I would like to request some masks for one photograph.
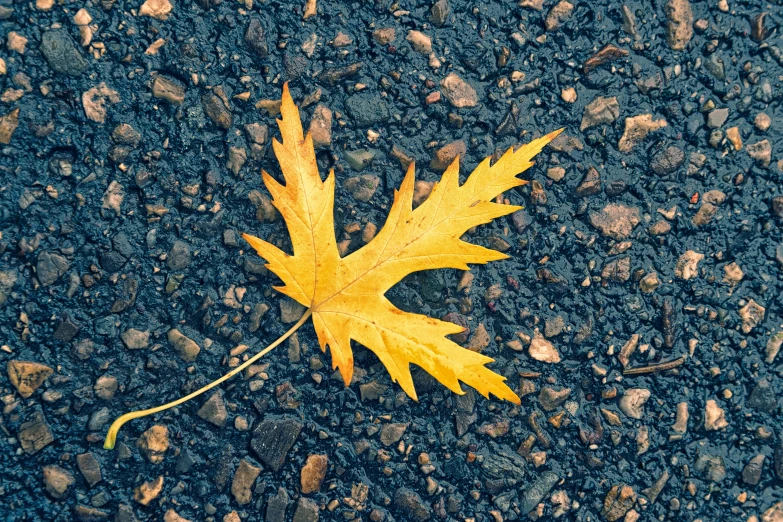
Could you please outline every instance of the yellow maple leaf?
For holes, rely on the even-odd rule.
[[[352,339],[373,351],[410,398],[417,398],[410,370],[411,363],[424,369],[453,392],[463,395],[462,382],[472,387],[487,398],[491,394],[519,405],[520,399],[505,383],[505,378],[486,367],[494,359],[464,348],[446,337],[464,331],[458,325],[396,308],[383,294],[406,276],[417,271],[442,268],[469,270],[469,266],[507,258],[506,254],[463,241],[460,237],[469,229],[514,212],[522,207],[492,202],[502,192],[527,183],[516,176],[533,165],[532,159],[563,130],[554,131],[502,156],[493,165],[488,158],[481,162],[461,186],[459,182],[459,157],[454,160],[423,203],[413,210],[414,167],[412,163],[396,194],[385,225],[367,245],[343,258],[338,252],[333,219],[335,179],[333,169],[324,182],[318,171],[312,138],[304,135],[299,114],[286,84],[283,89],[280,126],[282,141],[273,140],[273,147],[286,184],[281,184],[263,170],[262,178],[287,226],[293,249],[292,255],[259,238],[243,233],[243,238],[268,262],[267,266],[285,285],[274,288],[308,308],[300,320],[272,344],[209,385],[167,404],[122,415],[110,427],[103,447],[113,449],[119,429],[125,422],[182,404],[234,376],[280,344],[311,317],[322,349],[330,351],[334,368],[338,368],[347,386],[351,381],[353,369]]]
[[[414,164],[410,166],[400,188],[395,194],[386,224],[368,244],[343,258],[339,255],[334,230],[333,214],[335,178],[333,170],[323,182],[318,171],[312,138],[303,134],[299,113],[285,85],[283,91],[280,126],[282,142],[274,140],[273,147],[284,177],[285,186],[263,171],[263,181],[273,197],[272,202],[285,220],[293,248],[292,256],[262,239],[246,234],[242,235],[267,262],[267,266],[286,286],[274,287],[309,309],[322,350],[329,348],[334,366],[339,369],[346,385],[350,383],[353,370],[353,357],[350,341],[354,340],[373,351],[387,369],[390,375],[411,398],[417,398],[410,371],[410,363],[422,368],[455,393],[462,394],[461,381],[487,397],[491,394],[518,404],[520,400],[505,383],[505,379],[485,366],[494,359],[460,346],[445,336],[463,331],[458,325],[398,309],[383,295],[394,285],[413,272],[437,268],[469,269],[469,264],[480,264],[507,258],[506,254],[460,240],[462,235],[470,228],[514,212],[522,207],[492,202],[495,197],[507,190],[526,183],[515,176],[533,165],[531,159],[560,132],[558,130],[515,150],[510,150],[491,166],[488,157],[472,172],[463,185],[459,184],[459,157],[452,162],[425,202],[413,210]]]

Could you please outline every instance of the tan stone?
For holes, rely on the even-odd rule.
[[[715,431],[727,427],[728,423],[725,417],[725,413],[715,400],[706,400],[705,411],[704,426],[707,431]]]
[[[149,331],[143,331],[131,328],[121,333],[121,338],[127,349],[141,349],[149,347]]]
[[[18,126],[20,109],[16,108],[11,111],[0,118],[0,143],[5,144],[10,144],[12,136]]]
[[[434,182],[421,180],[417,180],[414,184],[413,204],[414,208],[422,204],[428,198],[431,193],[434,186]]]
[[[152,88],[152,93],[155,98],[168,100],[170,102],[178,105],[183,103],[185,98],[185,86],[178,80],[165,75],[157,75],[153,81]]]
[[[474,88],[460,77],[457,73],[452,72],[441,81],[441,86],[443,94],[452,105],[457,108],[468,108],[478,106],[478,96]]]
[[[53,372],[53,368],[39,363],[19,360],[10,360],[7,364],[7,373],[11,383],[22,397],[27,398],[33,394]]]
[[[674,272],[675,277],[685,280],[689,280],[698,275],[698,265],[705,255],[692,250],[688,250],[678,258]]]
[[[609,522],[615,522],[626,515],[633,506],[636,501],[636,495],[633,489],[627,485],[615,485],[610,490],[604,500],[602,514]]]
[[[586,129],[598,125],[612,123],[619,117],[620,111],[620,107],[616,97],[605,97],[599,96],[585,106],[583,117],[580,126],[580,130],[584,131]]]
[[[667,42],[671,49],[679,51],[684,50],[692,38],[694,18],[690,4],[687,0],[669,0],[665,6],[665,10],[667,18]]]
[[[430,37],[420,31],[410,30],[406,38],[416,52],[421,54],[428,55],[432,52],[432,41]]]
[[[9,31],[7,38],[7,48],[20,54],[24,54],[26,46],[28,39],[15,31]]]
[[[331,146],[332,134],[332,111],[323,104],[319,104],[315,109],[310,123],[309,132],[313,141],[314,147],[319,148],[327,148]]]
[[[316,454],[308,456],[307,460],[301,471],[300,481],[302,494],[307,494],[314,493],[319,491],[326,474],[328,465],[328,455]]]
[[[405,423],[390,423],[382,425],[380,437],[381,442],[386,446],[389,446],[399,441],[406,431],[409,424]]]
[[[536,330],[528,350],[531,357],[538,361],[550,363],[559,363],[561,358],[558,352],[552,343],[543,337],[538,330]]]
[[[430,164],[430,168],[437,171],[445,171],[448,166],[456,159],[459,157],[464,157],[466,153],[466,143],[462,140],[456,140],[436,150],[434,153]]]
[[[159,496],[162,490],[164,481],[164,477],[162,475],[154,480],[145,482],[141,484],[134,489],[134,500],[144,506],[148,506],[153,500]]]
[[[52,465],[43,467],[43,478],[46,491],[51,496],[56,499],[60,499],[67,495],[68,490],[75,480],[71,473],[58,466]]]
[[[124,188],[118,181],[114,180],[108,186],[103,198],[102,204],[103,208],[114,210],[118,216],[121,214],[121,205],[124,199],[125,193]]]
[[[490,337],[483,322],[479,323],[466,346],[467,349],[479,353],[489,346],[490,341]]]
[[[552,7],[545,20],[545,26],[547,31],[552,31],[561,27],[571,16],[575,6],[566,0],[562,0]]]
[[[744,273],[736,262],[733,262],[723,267],[724,273],[723,282],[733,286],[737,285],[744,277]]]
[[[761,518],[761,522],[783,522],[783,501],[779,501],[773,505],[769,508],[763,513]]]
[[[378,43],[382,45],[387,45],[394,41],[396,34],[395,30],[392,26],[387,28],[382,28],[378,29],[373,32],[373,39]]]
[[[188,362],[194,361],[200,352],[200,348],[197,343],[176,329],[171,329],[167,335],[168,341],[172,344],[176,352],[183,361]]]
[[[765,316],[765,308],[758,304],[751,298],[748,303],[738,311],[741,319],[742,319],[742,331],[747,334],[748,333],[762,322]]]
[[[107,102],[114,104],[118,103],[120,99],[118,92],[108,87],[105,82],[101,83],[83,93],[82,98],[83,109],[87,118],[98,123],[104,123],[106,118],[106,108]]]
[[[252,487],[256,479],[261,472],[261,468],[250,463],[247,459],[243,459],[240,463],[233,477],[231,487],[231,493],[238,504],[242,505],[246,505],[250,503],[252,499]]]
[[[139,16],[148,16],[160,20],[166,20],[175,6],[168,0],[146,0],[141,6],[138,12]]]
[[[173,509],[168,509],[165,513],[163,517],[163,522],[191,522],[190,520],[185,518],[180,515]]]
[[[761,166],[766,167],[770,165],[771,161],[772,148],[769,140],[765,139],[753,144],[749,144],[746,149],[750,157],[757,161]]]
[[[605,235],[617,240],[622,240],[628,238],[635,227],[639,224],[640,220],[639,210],[634,207],[630,207],[620,204],[608,204],[600,211],[595,213],[591,213],[589,217],[591,224]]]
[[[637,116],[626,118],[624,132],[618,143],[618,149],[622,152],[631,152],[635,146],[645,139],[648,134],[662,128],[667,126],[666,119],[653,120],[652,114],[643,114]]]
[[[686,433],[689,417],[688,402],[680,402],[677,406],[677,410],[676,415],[675,422],[672,426],[672,430],[677,433],[682,434]]]
[[[93,20],[91,16],[88,11],[84,8],[80,8],[74,16],[73,20],[76,25],[79,26],[89,25]]]
[[[167,426],[158,424],[151,427],[142,434],[137,441],[137,446],[152,464],[158,464],[162,462],[166,452],[170,445]]]
[[[641,419],[644,414],[644,404],[649,400],[651,393],[648,389],[642,388],[633,388],[625,391],[624,395],[619,402],[619,407],[622,412],[629,417],[636,419]]]

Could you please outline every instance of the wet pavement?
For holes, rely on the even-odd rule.
[[[776,2],[733,1],[579,2],[536,0],[514,2],[232,2],[219,0],[73,3],[0,1],[0,360],[4,363],[0,500],[5,520],[325,521],[678,520],[783,521],[783,427],[781,423],[783,251],[783,75],[782,6]],[[309,326],[226,386],[173,410],[125,425],[113,452],[102,449],[107,428],[119,414],[173,400],[217,378],[286,331],[303,311],[274,292],[275,280],[239,235],[246,231],[287,248],[286,230],[261,182],[260,169],[280,176],[271,149],[282,86],[286,80],[315,141],[321,173],[336,169],[336,234],[344,253],[362,247],[381,226],[409,162],[416,161],[418,180],[434,181],[458,153],[465,175],[482,160],[561,127],[566,129],[523,176],[532,182],[504,197],[526,209],[468,233],[470,241],[503,251],[512,257],[469,271],[440,270],[412,275],[387,294],[397,306],[466,326],[457,341],[496,359],[491,365],[523,399],[520,408],[469,392],[457,397],[421,371],[413,371],[420,402],[408,399],[371,352],[357,345],[354,382],[345,388]],[[425,198],[429,184],[420,183],[416,197]]]

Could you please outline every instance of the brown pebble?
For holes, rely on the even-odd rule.
[[[306,462],[302,468],[300,478],[301,492],[304,494],[314,493],[319,491],[326,474],[328,465],[328,456],[321,454],[309,455]]]

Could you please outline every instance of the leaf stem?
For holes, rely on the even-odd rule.
[[[117,436],[120,429],[126,422],[163,411],[174,407],[184,403],[198,396],[222,383],[248,367],[283,342],[301,327],[313,313],[309,308],[303,315],[297,323],[292,326],[289,330],[272,343],[239,366],[207,385],[187,395],[176,400],[163,405],[143,410],[132,411],[117,418],[110,427],[107,433],[104,445],[104,449],[114,449]]]

